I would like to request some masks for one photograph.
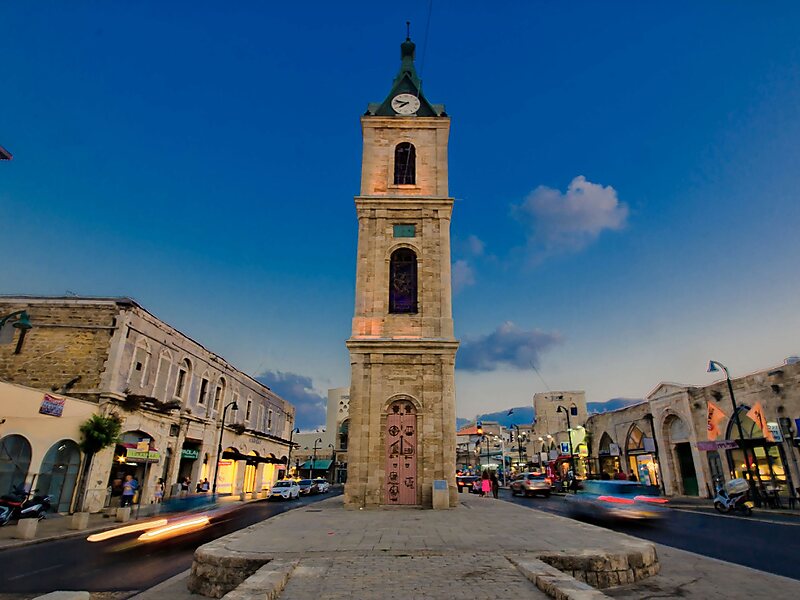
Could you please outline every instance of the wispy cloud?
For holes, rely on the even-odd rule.
[[[294,405],[296,409],[296,426],[303,430],[312,430],[323,426],[326,421],[327,398],[313,389],[313,383],[310,377],[290,372],[274,371],[267,371],[255,378],[271,389],[277,394]]]
[[[454,292],[457,293],[466,287],[475,284],[475,277],[473,268],[467,260],[460,259],[455,262],[452,267],[452,281]]]
[[[465,244],[468,252],[474,256],[479,256],[483,255],[485,248],[485,243],[479,238],[476,235],[472,234],[467,239]]]
[[[540,259],[547,255],[579,251],[596,240],[604,230],[619,230],[625,227],[629,211],[628,206],[620,201],[614,188],[590,182],[583,175],[573,178],[565,192],[545,186],[539,186],[528,195],[522,204],[513,207],[513,214],[528,227],[528,246],[533,259]]]
[[[519,369],[530,368],[531,363],[538,366],[541,353],[561,341],[561,336],[557,333],[521,329],[511,322],[504,322],[494,332],[481,336],[463,338],[457,357],[456,367],[468,371],[480,372],[491,371],[504,367]]]

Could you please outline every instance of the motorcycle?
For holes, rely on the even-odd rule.
[[[12,490],[11,494],[0,496],[0,528],[13,520],[17,520],[27,518],[34,518],[41,520],[46,517],[46,513],[50,510],[52,498],[48,495],[37,494],[39,490],[34,490],[34,494],[32,498],[30,493],[17,484]]]
[[[741,512],[747,516],[751,516],[754,503],[748,498],[749,485],[745,479],[739,478],[730,481],[724,485],[717,487],[717,493],[714,499],[714,508],[719,512],[725,514],[729,514],[735,511]]]

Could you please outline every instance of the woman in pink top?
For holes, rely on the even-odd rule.
[[[488,471],[484,471],[482,475],[481,490],[481,496],[486,497],[491,493],[491,482],[489,478]]]

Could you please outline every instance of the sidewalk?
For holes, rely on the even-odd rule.
[[[13,537],[17,533],[16,524],[10,524],[0,528],[0,551],[72,537],[85,537],[93,533],[107,530],[123,525],[114,521],[114,514],[95,513],[90,515],[88,528],[83,530],[76,530],[70,529],[71,515],[48,514],[47,518],[39,522],[35,539],[29,540],[17,539]],[[146,519],[155,514],[158,505],[150,504],[141,507],[141,515],[137,515],[137,507],[133,508],[130,522]],[[256,502],[263,499],[242,501],[232,496],[224,496],[219,499],[219,505],[244,504],[251,502]]]
[[[601,598],[609,596],[637,600],[655,596],[697,599],[744,597],[762,597],[765,589],[774,597],[800,597],[800,582],[647,542],[595,526],[505,502],[462,494],[458,508],[442,511],[396,508],[362,511],[344,510],[341,496],[282,514],[198,548],[188,583],[192,589],[217,598],[237,587],[225,597],[229,600],[275,597],[285,600],[309,598],[331,599],[408,598],[433,599],[468,598],[548,597],[571,590],[569,598]],[[636,570],[636,582],[599,591],[578,582],[572,576],[600,585],[615,584]],[[175,581],[169,597],[198,600],[202,597],[179,590],[183,581]],[[661,566],[647,566],[649,553],[660,556]],[[554,572],[553,565],[570,574]],[[547,586],[560,576],[560,583]]]

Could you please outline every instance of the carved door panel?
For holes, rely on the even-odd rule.
[[[387,416],[386,431],[386,476],[385,487],[387,504],[417,505],[417,421],[414,407],[412,403],[407,401],[399,401],[392,404]]]

